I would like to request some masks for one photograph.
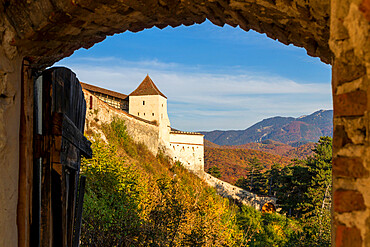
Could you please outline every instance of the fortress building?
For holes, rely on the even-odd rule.
[[[216,189],[219,194],[260,210],[268,205],[272,205],[275,209],[276,202],[276,198],[266,197],[262,197],[242,189],[216,178],[211,175],[204,172],[204,135],[198,133],[181,131],[171,128],[169,118],[167,112],[167,98],[156,86],[148,75],[142,82],[133,92],[128,95],[122,94],[87,84],[81,83],[84,93],[87,105],[86,120],[86,130],[93,130],[95,125],[104,122],[110,122],[114,117],[118,117],[124,120],[127,128],[127,133],[132,137],[134,141],[144,143],[155,156],[160,151],[166,154],[175,161],[180,161],[183,166],[194,173],[208,184]],[[97,127],[94,131],[100,131]]]
[[[130,126],[131,120],[142,121],[143,125],[151,124],[150,129],[154,130],[156,134],[148,135],[159,140],[152,140],[146,143],[152,151],[157,152],[159,148],[163,151],[175,161],[179,161],[188,169],[196,173],[204,172],[204,144],[203,135],[199,133],[180,131],[171,128],[169,118],[167,112],[167,98],[157,87],[148,74],[138,87],[131,93],[127,95],[90,85],[85,83],[81,83],[83,89],[93,95],[85,96],[89,109],[97,108],[94,104],[93,96],[103,101],[109,105],[126,113],[126,124]],[[146,142],[148,139],[147,131],[141,131],[144,134],[138,133],[140,131],[129,130],[136,133],[131,134],[136,142]]]

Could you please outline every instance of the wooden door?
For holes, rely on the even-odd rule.
[[[34,166],[33,203],[31,233],[31,246],[78,246],[78,240],[73,244],[74,235],[79,233],[79,229],[76,229],[76,205],[78,193],[79,176],[81,155],[92,157],[91,143],[83,136],[86,110],[86,104],[80,83],[72,71],[63,67],[56,67],[44,71],[35,82],[35,93],[34,126],[35,140],[34,153],[35,157]]]

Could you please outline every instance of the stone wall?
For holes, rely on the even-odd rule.
[[[204,171],[204,144],[203,135],[195,133],[182,132],[178,131],[171,131],[170,134],[170,141],[169,146],[170,144],[171,155],[175,161],[180,161],[187,169],[196,173]]]
[[[333,64],[334,138],[333,186],[334,194],[333,246],[370,246],[370,192],[369,188],[370,156],[370,121],[369,40],[370,0],[228,0],[209,1],[203,0],[177,1],[167,0],[130,1],[96,0],[61,1],[55,0],[0,0],[0,163],[2,171],[0,177],[0,246],[17,246],[17,207],[18,184],[25,181],[18,181],[19,163],[21,95],[21,71],[23,58],[28,58],[33,69],[42,69],[71,54],[81,47],[88,48],[101,41],[107,36],[126,31],[138,31],[155,26],[162,28],[167,26],[190,25],[203,22],[207,18],[217,25],[229,24],[233,26],[239,25],[245,30],[253,29],[283,43],[304,47],[310,56],[318,56],[325,62]],[[27,239],[26,232],[18,239]],[[26,246],[27,242],[23,241],[19,246]],[[25,101],[23,108],[30,103]],[[32,112],[28,111],[28,116],[32,116]],[[23,145],[33,146],[27,142]]]
[[[18,241],[17,228],[17,215],[19,172],[19,150],[20,144],[19,140],[20,128],[21,92],[21,87],[22,57],[18,52],[17,47],[11,46],[9,42],[14,38],[14,30],[10,27],[9,22],[5,19],[3,15],[0,15],[0,105],[0,199],[0,246],[17,246]]]
[[[97,133],[100,132],[96,125],[100,125],[104,123],[110,123],[114,117],[118,117],[124,120],[127,127],[127,132],[134,141],[138,143],[144,143],[153,154],[156,155],[159,149],[164,145],[160,142],[159,133],[159,127],[155,124],[145,120],[130,115],[124,111],[115,108],[108,105],[84,89],[85,98],[87,105],[86,122],[85,131],[91,130]],[[103,138],[105,136],[101,133]],[[92,100],[92,104],[90,103]]]
[[[0,10],[10,22],[15,31],[15,37],[10,42],[22,49],[23,53],[34,61],[34,67],[43,68],[51,65],[62,58],[70,55],[76,50],[82,47],[87,48],[105,39],[106,35],[111,35],[129,30],[135,32],[155,26],[163,28],[169,25],[175,27],[182,24],[187,25],[204,22],[207,18],[213,23],[220,26],[228,24],[234,27],[238,25],[246,31],[253,29],[285,44],[293,44],[300,47],[304,47],[310,56],[317,56],[327,63],[331,62],[331,52],[328,46],[329,30],[330,0],[219,0],[215,1],[201,0],[179,1],[167,0],[125,1],[103,0],[80,0],[68,1],[46,0],[1,0]]]
[[[264,204],[268,203],[272,203],[276,208],[276,198],[270,197],[261,197],[257,195],[230,184],[226,182],[216,178],[207,173],[204,172],[199,175],[205,182],[211,186],[216,188],[217,192],[222,196],[238,201],[244,204],[244,205],[251,206],[257,209],[257,210],[261,210]]]
[[[347,246],[370,246],[370,135],[370,1],[366,0],[351,1],[347,0],[332,0],[330,46],[334,54],[332,86],[333,90],[334,113],[333,182],[333,205],[334,209],[333,218],[333,244],[338,247]]]

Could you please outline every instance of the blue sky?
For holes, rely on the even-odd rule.
[[[168,99],[168,109],[171,125],[178,129],[190,131],[222,129],[244,129],[265,118],[276,116],[288,116],[297,117],[308,114],[320,109],[332,109],[331,88],[331,66],[324,64],[317,58],[309,57],[304,49],[282,44],[254,31],[246,32],[240,29],[227,26],[222,28],[208,22],[188,27],[182,26],[175,28],[168,27],[162,30],[154,28],[137,33],[128,32],[110,37],[89,49],[80,49],[71,56],[60,61],[55,65],[70,67],[81,81],[127,94],[133,91],[148,74]]]

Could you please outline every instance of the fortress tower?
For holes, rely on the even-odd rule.
[[[162,93],[159,90],[149,76],[147,75],[141,83],[129,96],[129,114],[136,116],[149,121],[156,121],[159,126],[168,127],[170,126],[170,123],[167,112],[167,97]]]
[[[132,93],[127,96],[123,94],[112,91],[87,84],[81,83],[82,87],[90,92],[96,97],[113,107],[128,113],[127,116],[132,116],[136,120],[125,119],[128,129],[132,131],[135,140],[139,142],[147,142],[146,144],[152,147],[157,145],[157,148],[154,148],[155,152],[160,149],[175,161],[179,161],[188,169],[196,173],[202,173],[204,170],[204,136],[199,133],[182,131],[176,130],[171,128],[169,118],[167,112],[167,98],[157,87],[148,75]],[[98,107],[93,103],[92,96],[85,98],[90,109]],[[148,127],[142,128],[129,123],[140,120],[147,120],[140,123]],[[153,128],[153,124],[156,128],[156,133],[151,133],[153,137],[155,136],[156,140],[149,141],[150,132],[148,130]],[[146,129],[144,134],[139,134],[138,129]],[[148,125],[147,121],[151,123]]]

